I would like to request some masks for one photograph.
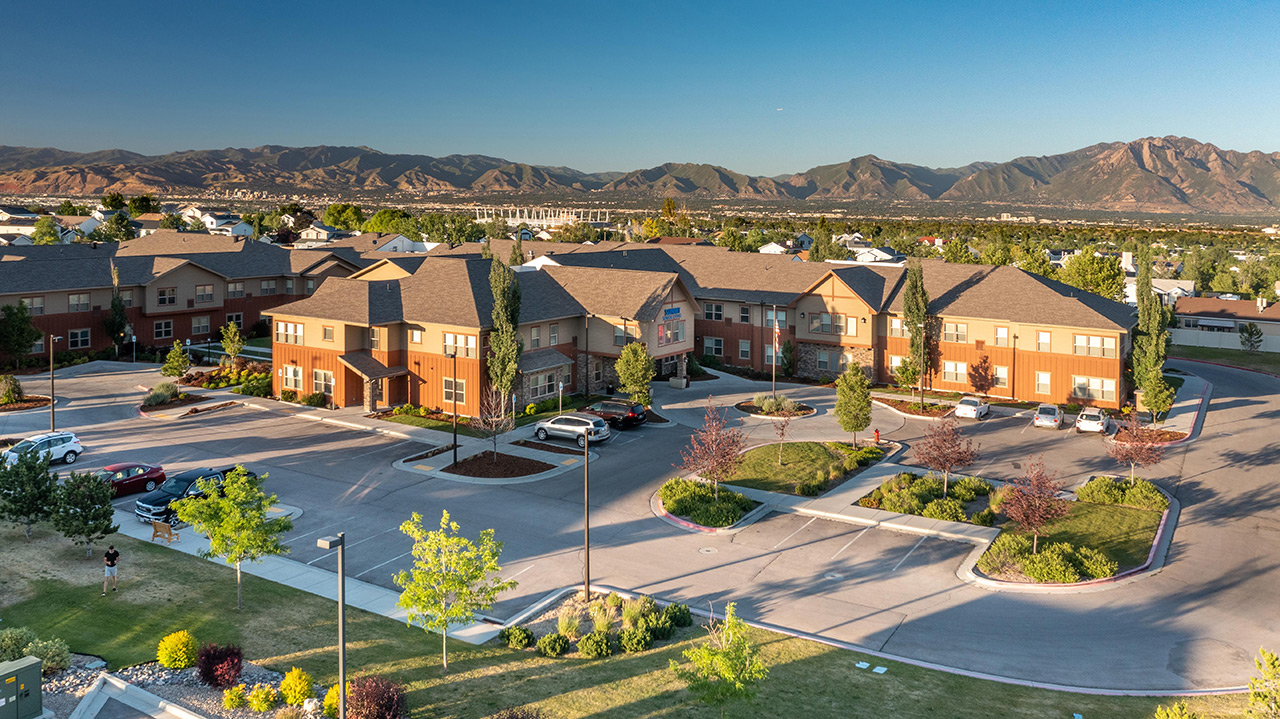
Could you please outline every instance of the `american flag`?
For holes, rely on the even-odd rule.
[[[775,310],[773,322],[773,346],[775,355],[779,352],[780,344],[780,330],[778,318]]]

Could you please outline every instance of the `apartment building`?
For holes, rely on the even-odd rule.
[[[0,248],[0,305],[22,303],[27,306],[35,326],[45,334],[63,337],[54,350],[100,350],[112,346],[113,338],[106,335],[105,325],[114,293],[120,293],[133,334],[140,346],[165,346],[175,341],[218,341],[220,328],[228,322],[251,328],[267,310],[310,294],[325,278],[344,276],[360,268],[359,257],[344,257],[325,251],[295,251],[237,238],[164,230],[127,242]],[[44,337],[32,347],[32,353],[47,352]]]

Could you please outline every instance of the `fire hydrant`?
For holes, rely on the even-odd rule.
[[[880,432],[878,428],[874,430],[874,443],[878,446],[880,442]]]

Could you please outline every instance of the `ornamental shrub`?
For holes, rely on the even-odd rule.
[[[67,669],[70,665],[70,654],[68,646],[63,640],[56,638],[33,641],[24,648],[24,655],[34,657],[41,661],[43,674],[50,674]]]
[[[254,685],[247,695],[247,704],[249,709],[256,712],[266,712],[275,708],[279,700],[278,694],[272,686],[258,683]]]
[[[989,499],[989,508],[994,512],[999,512],[1002,503],[1009,491],[1008,485],[994,489],[990,494]]]
[[[855,470],[862,465],[858,457],[852,456],[846,456],[843,461],[843,467],[846,472],[850,472]]]
[[[620,610],[623,604],[623,600],[622,596],[616,593],[611,592],[604,597],[604,601],[606,605],[615,610]]]
[[[646,595],[642,595],[635,598],[633,601],[640,609],[642,616],[650,616],[658,611],[658,606],[656,602],[652,597]]]
[[[930,502],[924,507],[922,515],[927,518],[950,521],[961,522],[965,521],[965,513],[963,505],[959,499],[953,498],[937,499]]]
[[[381,676],[365,676],[350,681],[347,699],[347,719],[399,719],[405,715],[406,699],[403,685]]]
[[[1075,550],[1076,565],[1082,575],[1092,579],[1099,579],[1114,576],[1118,570],[1118,563],[1110,559],[1099,550],[1089,547],[1080,547]]]
[[[38,640],[37,634],[31,629],[24,627],[11,627],[0,630],[0,662],[14,661],[23,657],[25,648]]]
[[[327,398],[324,392],[317,392],[305,395],[300,400],[303,405],[313,407],[324,407],[327,403]]]
[[[247,698],[244,684],[238,684],[224,690],[223,695],[223,704],[224,708],[231,710],[242,708],[247,705]]]
[[[995,517],[995,512],[988,507],[977,513],[972,516],[969,521],[976,525],[989,527],[994,525]]]
[[[881,500],[873,496],[869,495],[859,499],[857,503],[861,506],[874,509],[880,508],[881,504]]]
[[[192,634],[184,629],[170,634],[163,638],[157,648],[157,660],[164,667],[177,670],[185,669],[195,665],[199,648]]]
[[[172,382],[162,382],[155,386],[152,391],[162,393],[172,398],[179,396],[179,390],[176,384]]]
[[[283,389],[280,394],[280,400],[285,402],[296,403],[298,398],[298,395],[296,391],[292,389]]]
[[[1124,501],[1125,489],[1111,477],[1094,477],[1076,492],[1077,500],[1097,504],[1119,504]]]
[[[985,496],[990,494],[993,489],[993,485],[986,480],[976,477],[968,476],[960,479],[953,483],[952,488],[963,487],[972,492],[974,496]]]
[[[1040,549],[1039,553],[1025,556],[1021,560],[1020,567],[1023,573],[1034,582],[1067,584],[1081,581],[1080,573],[1075,565],[1074,549],[1069,544],[1060,542],[1051,544]]]
[[[524,415],[533,415],[538,413],[538,409],[536,403],[529,403],[524,409]]]
[[[652,614],[641,619],[637,627],[648,632],[654,640],[664,640],[669,639],[674,632],[675,628],[671,619],[665,611]]]
[[[622,630],[619,634],[619,644],[625,652],[632,653],[642,652],[648,649],[652,646],[654,638],[646,628],[642,627]]]
[[[285,675],[280,684],[280,695],[286,705],[301,706],[305,700],[315,696],[313,681],[311,675],[297,667],[292,667]]]
[[[624,628],[632,628],[636,627],[644,615],[640,606],[634,602],[627,602],[623,607],[621,612],[622,624]]]
[[[1030,538],[1024,535],[1002,532],[978,560],[977,565],[978,569],[987,575],[996,575],[1006,573],[1018,567],[1023,557],[1030,555],[1032,547],[1032,542]]]
[[[887,511],[905,514],[919,514],[923,509],[923,504],[918,496],[909,490],[903,490],[894,492],[886,492],[883,497],[881,508]]]
[[[11,404],[23,401],[25,397],[23,389],[19,380],[12,375],[0,375],[0,406]]]
[[[266,397],[270,395],[272,382],[270,375],[265,375],[257,374],[244,381],[239,388],[235,390],[238,393],[247,396],[262,397]]]
[[[754,507],[754,503],[741,494],[730,490],[726,487],[720,487],[718,501],[714,496],[714,491],[710,484],[682,478],[673,478],[662,485],[659,491],[659,496],[666,511],[674,515],[687,517],[692,521],[704,526],[721,527],[732,525]]]
[[[797,485],[796,490],[799,495],[811,497],[815,497],[821,494],[826,488],[828,481],[826,477],[822,471],[818,469],[816,478],[802,481]]]
[[[569,640],[563,635],[557,632],[545,635],[538,640],[536,646],[538,651],[542,656],[549,657],[558,657],[567,652],[570,644]]]
[[[609,633],[594,631],[583,636],[578,642],[578,652],[585,657],[594,659],[606,657],[612,655],[612,647]]]
[[[145,396],[142,403],[144,407],[155,407],[165,404],[170,401],[171,397],[165,393],[159,391],[153,390]]]
[[[241,675],[243,662],[243,655],[240,647],[233,645],[204,644],[198,651],[196,664],[199,677],[204,684],[214,687],[229,687],[235,684]]]
[[[308,715],[301,707],[288,705],[279,709],[275,712],[274,719],[308,719]]]
[[[933,500],[942,498],[944,494],[944,488],[942,479],[932,474],[928,474],[912,483],[910,489],[919,499],[922,504],[927,504]]]
[[[600,632],[607,632],[611,631],[613,627],[614,617],[613,611],[607,605],[602,602],[595,602],[589,608],[588,613],[592,620],[593,627],[593,631]]]
[[[514,625],[502,629],[499,633],[499,639],[512,649],[524,649],[533,645],[534,641],[533,633],[528,628],[518,625]]]
[[[1201,715],[1196,712],[1190,711],[1184,701],[1179,701],[1166,707],[1162,705],[1157,708],[1156,712],[1153,716],[1153,719],[1201,719]]]
[[[337,719],[339,715],[339,688],[337,684],[333,684],[327,691],[323,700],[322,707],[322,714],[329,719]],[[348,691],[350,687],[350,681],[348,681]]]
[[[1158,490],[1155,485],[1146,480],[1138,479],[1125,490],[1123,504],[1140,509],[1163,511],[1168,508],[1169,504],[1168,500],[1163,493]]]
[[[675,627],[687,627],[693,624],[692,613],[687,605],[677,603],[668,605],[664,610],[664,614],[669,618]]]
[[[557,620],[557,626],[558,632],[571,640],[575,639],[579,636],[581,625],[580,615],[574,610],[568,607],[566,607],[560,611]]]

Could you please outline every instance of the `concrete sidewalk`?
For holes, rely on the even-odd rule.
[[[1187,439],[1191,439],[1201,423],[1201,418],[1212,394],[1212,384],[1196,375],[1178,375],[1184,379],[1184,383],[1176,392],[1174,403],[1162,424],[1156,426],[1160,429],[1186,433]]]
[[[140,719],[147,716],[156,719],[205,719],[204,715],[199,714],[179,705],[172,703],[104,671],[83,697],[68,719]]]

